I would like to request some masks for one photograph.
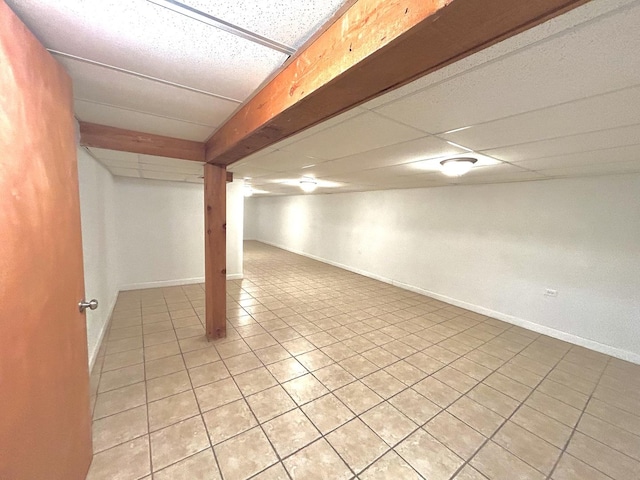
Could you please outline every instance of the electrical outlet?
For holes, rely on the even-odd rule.
[[[558,293],[558,291],[554,289],[547,288],[545,291],[544,295],[550,297],[557,297]]]

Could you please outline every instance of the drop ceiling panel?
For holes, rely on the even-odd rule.
[[[277,150],[266,154],[256,161],[256,165],[263,169],[278,172],[299,169],[306,166],[323,162],[325,160],[310,157],[287,151]]]
[[[575,135],[528,143],[515,145],[507,147],[484,151],[483,153],[508,162],[519,162],[536,159],[611,148],[618,146],[623,146],[640,144],[640,125],[633,125],[628,127],[624,127]]]
[[[334,159],[402,142],[424,136],[422,132],[410,127],[405,126],[382,117],[371,112],[366,112],[344,122],[284,147],[283,150],[318,158],[327,159]]]
[[[485,122],[632,86],[638,83],[640,67],[640,35],[611,35],[615,31],[634,31],[640,23],[640,3],[634,8],[628,9],[594,23],[589,23],[548,40],[519,51],[496,62],[492,62],[375,110],[388,117],[431,133],[438,133]]]
[[[140,174],[137,168],[109,168],[109,169],[113,175],[119,176],[132,177],[140,177]]]
[[[615,172],[617,167],[614,163],[635,161],[640,159],[640,145],[633,145],[631,146],[619,147],[607,149],[590,151],[558,156],[548,157],[519,162],[515,164],[526,169],[540,171],[549,169],[560,168],[564,169],[574,167],[579,168],[590,165],[602,165],[602,168],[608,168]]]
[[[556,106],[486,123],[443,135],[441,137],[477,151],[566,136],[632,125],[640,123],[640,86]]]
[[[336,160],[328,161],[313,168],[321,175],[332,174],[338,174],[395,165],[424,159],[456,154],[465,152],[465,150],[453,146],[438,138],[429,136],[356,154]]]
[[[178,138],[197,141],[205,141],[211,133],[211,127],[194,124],[115,107],[75,99],[74,104],[77,117],[82,121],[96,123],[109,126]]]
[[[208,126],[209,133],[219,125],[238,107],[238,103],[164,84],[94,65],[62,57],[56,56],[57,60],[62,64],[73,79],[74,98],[175,119]]]
[[[451,181],[455,184],[481,184],[504,183],[528,181],[543,180],[547,178],[542,172],[538,172],[524,171],[523,171],[492,175],[480,176],[464,176]]]
[[[159,165],[176,168],[180,168],[184,170],[200,171],[205,163],[188,160],[178,159],[166,157],[142,154],[138,154],[139,163],[142,165],[148,164]]]
[[[187,0],[183,2],[199,10],[260,35],[292,47],[299,47],[339,9],[345,0],[321,0],[311,1],[289,0],[267,1],[260,2],[260,8],[257,8],[255,0],[228,0],[212,2],[208,0]]]
[[[548,169],[539,171],[539,173],[549,177],[565,177],[614,174],[623,173],[640,173],[640,159],[626,162],[603,163],[573,167]]]
[[[240,100],[245,99],[276,69],[286,60],[287,55],[197,21],[146,1],[90,0],[12,0],[11,5],[30,28],[48,48],[204,90]]]
[[[124,162],[132,163],[137,165],[138,159],[138,154],[129,152],[118,151],[94,147],[87,147],[88,149],[95,158],[101,159],[106,159]]]

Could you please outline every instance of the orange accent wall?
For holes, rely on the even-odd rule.
[[[74,133],[71,81],[68,76],[2,0],[0,0],[0,480],[79,480],[85,478],[92,456],[85,316],[77,311],[77,302],[83,297],[84,289],[76,151]]]

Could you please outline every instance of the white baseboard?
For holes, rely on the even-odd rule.
[[[119,291],[123,291],[152,288],[165,287],[179,286],[204,282],[204,277],[192,277],[194,278],[177,279],[161,281],[145,282],[135,283],[122,285]]]
[[[111,321],[114,308],[117,301],[119,291],[115,292],[108,308],[108,312],[107,319],[102,326],[99,336],[93,351],[89,355],[89,371],[91,375],[91,373],[95,364],[97,357],[99,351],[101,347],[104,340],[105,335],[107,331]]]
[[[240,280],[244,278],[243,274],[241,273],[237,273],[239,274],[227,274],[226,279],[229,280]]]
[[[635,353],[631,352],[565,332],[500,312],[452,298],[444,295],[407,284],[363,270],[346,265],[268,241],[257,239],[256,241],[269,245],[355,273],[423,295],[493,318],[564,341],[577,345],[633,363],[640,364],[640,355]]]

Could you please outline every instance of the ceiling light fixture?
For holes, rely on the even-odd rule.
[[[470,157],[459,157],[444,160],[440,162],[441,168],[441,172],[445,175],[451,177],[459,177],[465,174],[470,171],[473,166],[477,161],[477,159]]]
[[[310,193],[316,190],[317,186],[317,180],[311,177],[304,177],[300,180],[299,184],[301,189],[306,193]]]

